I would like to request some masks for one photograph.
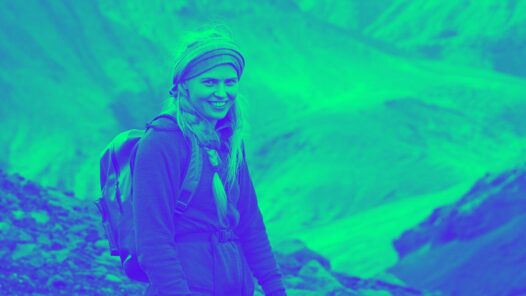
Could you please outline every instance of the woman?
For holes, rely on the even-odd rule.
[[[243,110],[238,95],[238,83],[243,71],[244,59],[239,49],[228,35],[217,30],[212,30],[201,34],[189,43],[179,57],[176,66],[170,100],[163,113],[171,114],[176,120],[162,118],[155,121],[140,142],[133,165],[133,203],[139,264],[148,276],[150,283],[146,295],[254,295],[253,274],[267,295],[286,295],[281,274],[272,252],[245,159],[243,148]],[[189,157],[194,153],[201,153],[203,157],[201,177],[188,208],[180,215],[175,214],[174,200],[179,191],[189,163]],[[191,151],[190,136],[200,145],[197,151]]]

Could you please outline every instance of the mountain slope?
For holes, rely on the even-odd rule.
[[[400,258],[399,262],[389,270],[409,284],[420,288],[441,290],[449,295],[521,295],[526,291],[524,265],[524,249],[526,245],[522,232],[526,224],[526,165],[498,174],[489,175],[475,184],[460,200],[447,206],[437,208],[431,215],[417,226],[403,233],[394,243]],[[462,284],[458,284],[458,279],[462,277]],[[432,273],[426,272],[432,269]]]
[[[369,26],[365,30],[365,34],[381,40],[393,43],[402,48],[427,57],[446,59],[456,63],[468,64],[491,68],[501,72],[519,76],[526,77],[525,63],[526,19],[526,2],[510,0],[504,1],[466,1],[460,0],[444,2],[440,1],[411,1],[401,0],[394,2]]]
[[[339,27],[369,43],[377,46],[396,54],[410,58],[421,57],[451,61],[453,63],[485,68],[522,77],[526,76],[525,68],[526,12],[526,5],[525,1],[507,0],[466,1],[462,0],[447,1],[403,0],[362,1],[306,0],[297,0],[293,2],[306,14]]]

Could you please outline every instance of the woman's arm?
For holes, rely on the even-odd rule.
[[[181,264],[178,257],[174,240],[174,198],[180,186],[180,164],[182,152],[181,145],[174,145],[174,133],[158,132],[149,131],[140,142],[133,164],[133,206],[138,258],[139,263],[146,273],[153,287],[157,289],[161,295],[182,295],[190,293]]]
[[[273,295],[277,296],[286,295],[281,272],[273,254],[261,213],[259,208],[255,191],[248,169],[246,162],[244,160],[240,170],[239,178],[240,192],[239,206],[240,214],[240,221],[238,229],[238,235],[240,236],[242,249],[249,265],[254,275],[263,289],[266,295]]]

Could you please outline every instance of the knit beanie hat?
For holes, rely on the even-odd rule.
[[[244,58],[237,44],[226,37],[216,35],[208,38],[201,39],[190,44],[186,48],[180,56],[176,64],[173,80],[173,87],[169,94],[174,95],[179,84],[187,80],[195,77],[210,70],[215,67],[226,64],[231,66],[236,70],[238,80],[242,75],[245,62]]]

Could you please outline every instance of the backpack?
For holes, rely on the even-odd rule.
[[[143,282],[148,282],[148,277],[138,264],[136,252],[135,235],[135,229],[133,224],[132,201],[132,173],[130,164],[135,156],[136,150],[142,137],[150,128],[154,128],[152,123],[161,118],[168,118],[177,124],[176,120],[172,115],[163,114],[154,118],[150,123],[146,125],[145,130],[135,129],[128,130],[117,135],[103,151],[100,161],[100,183],[102,195],[95,203],[101,214],[103,227],[109,246],[111,256],[119,256],[121,261],[121,267],[125,275],[130,279]],[[189,137],[191,144],[190,158],[182,185],[175,202],[175,214],[183,214],[192,198],[201,174],[202,157],[197,142],[193,137]],[[178,131],[178,128],[163,128],[159,131]]]

